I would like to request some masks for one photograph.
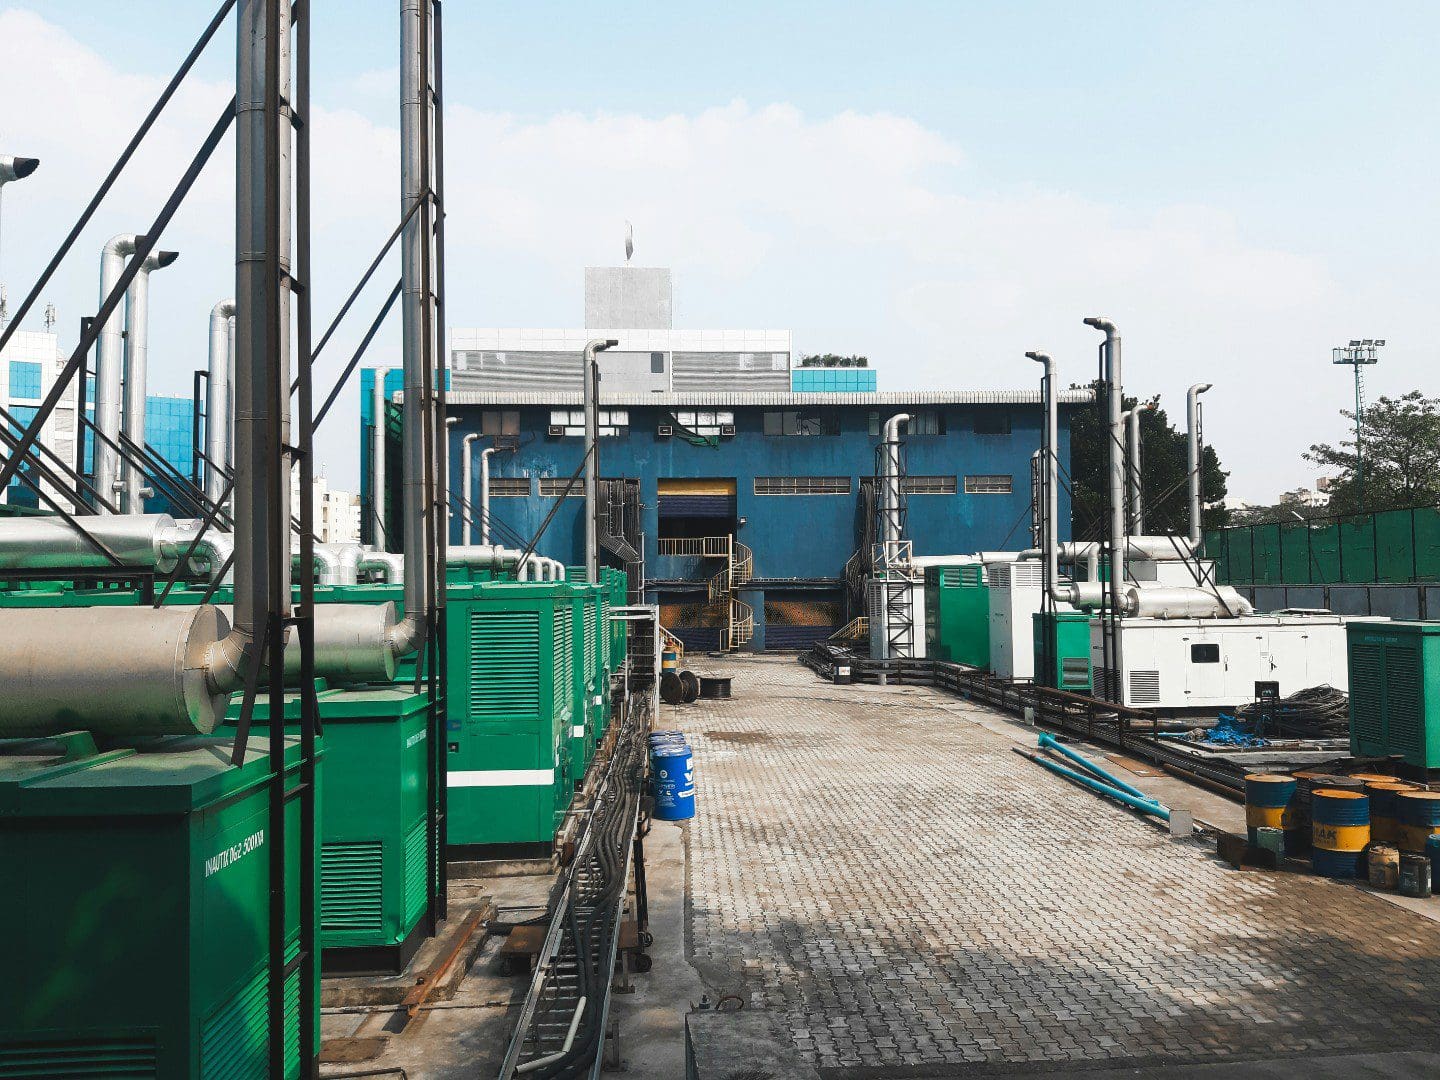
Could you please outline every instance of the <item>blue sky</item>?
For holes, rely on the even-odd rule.
[[[882,387],[1031,385],[1025,348],[1048,347],[1074,380],[1088,374],[1094,336],[1079,325],[1091,313],[1108,314],[1127,335],[1127,388],[1161,395],[1173,409],[1190,381],[1214,381],[1207,431],[1232,471],[1232,490],[1255,500],[1314,478],[1298,455],[1310,441],[1338,438],[1344,376],[1330,369],[1328,346],[1352,336],[1386,336],[1391,343],[1373,375],[1371,392],[1436,391],[1434,297],[1440,283],[1434,4],[1385,3],[448,3],[446,85],[451,109],[452,325],[569,325],[578,322],[580,266],[615,260],[625,220],[636,222],[637,262],[674,265],[682,325],[792,327],[802,349],[867,352],[881,370]],[[0,73],[0,153],[53,141],[82,108],[107,111],[89,154],[46,148],[57,167],[71,167],[75,190],[35,189],[26,221],[18,186],[7,197],[5,272],[13,295],[206,18],[206,3],[0,5],[12,48],[40,71]],[[317,312],[341,296],[369,237],[382,238],[397,199],[389,137],[396,122],[394,2],[317,3],[316,102],[325,108],[329,171],[316,176],[328,210],[317,223]],[[197,215],[176,234],[189,241],[172,301],[184,309],[184,329],[170,331],[157,277],[151,362],[163,390],[186,388],[209,299],[227,287],[214,242],[224,233]],[[48,105],[33,93],[44,66],[35,42],[70,58],[70,95]],[[353,410],[330,422],[341,426],[322,445],[336,481],[352,482]],[[64,318],[94,305],[92,257],[56,290]],[[228,37],[198,73],[212,99],[230,75]],[[207,112],[198,102],[174,123],[174,148],[198,139]],[[147,165],[155,180],[116,199],[147,213],[146,189],[164,181],[163,154]],[[223,175],[216,178],[210,217],[222,214]]]

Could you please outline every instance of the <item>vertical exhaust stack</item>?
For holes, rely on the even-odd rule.
[[[148,305],[149,279],[152,271],[171,265],[178,257],[178,252],[160,251],[149,255],[127,292],[124,349],[124,383],[122,428],[127,437],[141,449],[146,445],[145,417],[148,382]],[[144,486],[144,478],[137,463],[128,460],[122,467],[122,512],[130,514],[144,514],[144,498],[152,492]]]
[[[1197,384],[1191,386],[1187,393],[1187,451],[1189,511],[1189,537],[1191,548],[1197,551],[1202,539],[1202,495],[1200,410],[1199,395],[1211,389],[1212,383]]]
[[[460,506],[462,513],[461,542],[468,545],[475,543],[476,523],[476,512],[475,505],[472,501],[473,480],[472,471],[472,447],[479,437],[475,432],[464,435],[461,441],[461,495]]]
[[[480,493],[479,516],[479,544],[491,544],[491,537],[490,501],[491,459],[494,452],[494,447],[485,447],[480,452]]]
[[[212,503],[219,502],[225,487],[225,472],[231,465],[231,430],[233,363],[231,348],[232,321],[236,314],[236,306],[233,298],[217,302],[210,312],[209,329],[208,377],[206,401],[206,444],[205,494]]]
[[[425,395],[429,295],[425,278],[426,246],[432,242],[431,216],[422,209],[409,218],[401,237],[402,285],[403,432],[402,503],[404,571],[404,617],[391,631],[391,646],[397,657],[414,651],[424,639],[431,579],[427,557],[432,503],[427,487],[426,414],[432,404]],[[425,31],[425,0],[401,0],[401,214],[406,213],[418,200],[429,199],[425,148],[432,117],[428,92],[429,52]]]
[[[584,352],[583,383],[583,402],[585,426],[584,496],[586,581],[593,584],[598,581],[598,446],[598,422],[599,372],[596,357],[598,353],[619,344],[616,339],[595,339],[587,343]]]
[[[94,422],[97,432],[93,453],[95,490],[101,495],[118,505],[121,501],[113,497],[121,491],[120,458],[116,448],[121,430],[124,353],[124,315],[118,305],[100,331],[96,344]],[[100,300],[102,304],[122,275],[128,258],[135,252],[138,238],[135,234],[120,234],[110,238],[101,251]],[[95,507],[100,514],[110,513],[102,504]]]
[[[1121,448],[1124,444],[1122,355],[1120,335],[1114,323],[1102,317],[1087,317],[1083,323],[1104,333],[1104,379],[1107,388],[1109,445],[1108,450],[1108,487],[1110,502],[1108,529],[1111,565],[1110,570],[1109,592],[1112,609],[1117,616],[1126,614],[1125,597],[1127,539],[1125,525],[1124,475],[1125,471]],[[1115,671],[1123,670],[1116,656]]]
[[[1040,514],[1042,542],[1046,576],[1051,598],[1060,603],[1074,604],[1079,602],[1078,587],[1074,582],[1063,586],[1058,578],[1059,549],[1056,531],[1058,519],[1058,403],[1054,385],[1054,362],[1045,352],[1030,351],[1025,356],[1043,365],[1042,393],[1045,411],[1043,480],[1044,504]]]
[[[1145,537],[1145,524],[1143,498],[1141,412],[1155,408],[1154,403],[1143,403],[1121,413],[1126,425],[1128,457],[1127,474],[1128,533],[1132,537]]]
[[[882,540],[887,563],[896,543],[901,540],[899,474],[900,425],[910,423],[910,414],[899,413],[892,416],[884,423],[882,434],[882,465],[881,488],[879,495],[882,526]]]
[[[290,271],[292,131],[286,103],[290,98],[290,0],[280,0],[280,26],[278,43],[281,116],[266,116],[266,0],[239,0],[237,7],[236,148],[236,303],[234,407],[235,481],[233,494],[235,559],[233,625],[228,635],[211,650],[209,681],[217,692],[241,687],[249,660],[271,615],[288,616],[292,599],[289,547],[290,489],[287,477],[272,491],[267,452],[274,427],[285,445],[291,444],[288,391],[278,394],[279,415],[269,415],[271,381],[288,389],[290,382],[290,307],[287,287],[270,294],[266,263],[269,256],[278,258],[283,274]],[[266,215],[267,193],[279,202],[279,251],[270,253]],[[278,175],[268,175],[265,154],[266,123],[276,122]],[[286,556],[277,560],[278,580],[272,580],[268,550],[272,535],[286,536]],[[278,323],[279,355],[269,356],[269,332]],[[279,610],[272,610],[272,598],[278,598]]]
[[[374,519],[374,546],[377,551],[387,551],[389,546],[384,525],[384,509],[386,493],[386,430],[385,425],[387,401],[384,385],[389,368],[376,368],[373,376],[372,397],[371,470],[371,512]]]

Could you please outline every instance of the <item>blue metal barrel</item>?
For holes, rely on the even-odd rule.
[[[1413,790],[1397,793],[1398,842],[1402,850],[1412,852],[1423,852],[1430,836],[1440,832],[1440,791]]]
[[[1284,830],[1284,849],[1287,854],[1295,854],[1304,850],[1306,845],[1299,837],[1299,822],[1292,808],[1297,788],[1297,781],[1290,775],[1255,773],[1244,776],[1245,811],[1250,845],[1257,845],[1257,832],[1260,827]]]
[[[1335,878],[1352,878],[1360,876],[1364,850],[1370,841],[1369,799],[1361,792],[1332,789],[1316,789],[1312,796],[1313,868],[1318,875]]]
[[[653,747],[651,758],[651,782],[654,805],[654,819],[669,821],[690,820],[695,814],[695,789],[692,753],[688,745],[671,743]]]

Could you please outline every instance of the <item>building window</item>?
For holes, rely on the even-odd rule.
[[[942,411],[930,409],[917,409],[909,411],[910,419],[904,427],[903,435],[942,435],[946,433],[945,415]],[[883,420],[890,418],[877,411],[871,411],[868,418],[868,431],[871,436],[879,436],[882,431]]]
[[[964,490],[966,494],[1012,494],[1013,478],[1009,475],[967,475],[964,480]]]
[[[733,411],[686,411],[673,412],[675,426],[691,434],[710,437],[722,435],[733,435],[736,431]]]
[[[11,361],[9,371],[10,396],[16,398],[37,399],[41,397],[41,364],[34,362]]]
[[[489,493],[491,497],[529,497],[531,488],[529,477],[491,477],[489,481]]]
[[[585,437],[585,420],[583,410],[552,410],[550,414],[549,427],[549,434],[553,436],[576,437]],[[613,437],[623,435],[628,431],[629,421],[628,410],[612,410],[600,409],[597,415],[598,426],[597,430],[600,437]]]
[[[664,352],[651,352],[650,357],[652,374],[663,374],[665,370],[665,356]]]
[[[840,434],[839,416],[833,409],[821,412],[805,412],[799,411],[767,412],[763,414],[763,431],[766,436],[793,436],[836,435]]]
[[[849,495],[851,490],[851,478],[834,476],[797,476],[793,477],[754,477],[753,491],[755,495]]]
[[[571,477],[542,477],[539,481],[539,494],[543,497],[560,497],[566,493],[566,489],[571,483]],[[573,485],[569,491],[569,497],[584,497],[584,485],[583,476],[575,479]]]
[[[483,410],[481,418],[481,434],[490,437],[518,437],[520,432],[519,410]]]
[[[903,487],[906,495],[953,495],[957,493],[957,476],[921,476],[911,475],[903,478]]]
[[[1012,419],[1010,411],[1005,409],[982,409],[974,413],[973,428],[974,434],[987,435],[1009,435],[1012,430]]]

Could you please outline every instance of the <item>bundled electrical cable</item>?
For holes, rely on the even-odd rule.
[[[1333,687],[1324,685],[1298,691],[1290,696],[1268,701],[1258,701],[1236,709],[1237,718],[1253,725],[1263,725],[1268,735],[1315,739],[1344,738],[1349,734],[1348,694]]]

